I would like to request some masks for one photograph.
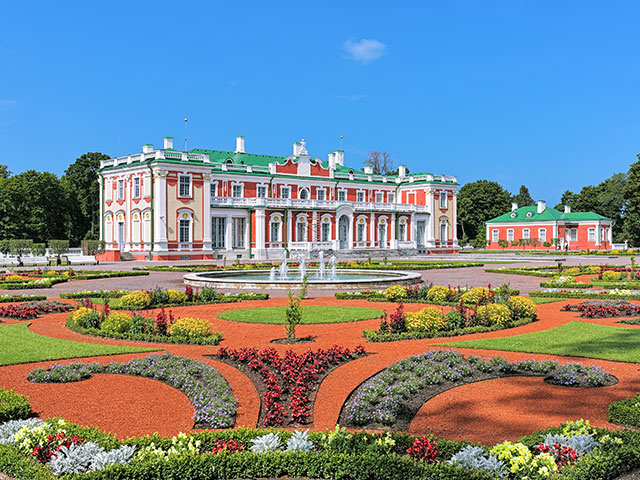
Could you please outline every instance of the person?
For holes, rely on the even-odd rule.
[[[569,250],[569,242],[566,242],[565,247],[565,251],[568,252]]]

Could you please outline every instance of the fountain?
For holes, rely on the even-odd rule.
[[[374,270],[343,269],[337,270],[337,258],[333,254],[326,263],[323,252],[319,252],[319,268],[307,268],[307,260],[304,254],[298,257],[300,264],[299,269],[289,269],[286,257],[278,267],[273,266],[269,269],[244,271],[221,271],[192,273],[184,276],[184,281],[186,285],[199,288],[230,289],[244,288],[249,289],[285,289],[298,287],[306,276],[310,289],[355,290],[370,289],[384,289],[391,285],[409,285],[421,282],[421,274],[413,272]]]

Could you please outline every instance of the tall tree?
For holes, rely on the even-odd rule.
[[[98,171],[100,167],[100,161],[111,157],[99,152],[90,152],[84,154],[75,160],[66,170],[62,180],[63,184],[67,190],[69,196],[77,207],[77,211],[71,212],[71,219],[69,236],[74,244],[88,235],[94,239],[97,231],[99,210],[99,196]]]
[[[458,220],[460,228],[459,238],[470,240],[477,247],[486,246],[486,231],[484,222],[490,219],[510,211],[511,194],[496,182],[485,180],[479,180],[465,185],[460,189],[457,198]]]
[[[368,158],[364,162],[364,166],[372,166],[374,174],[380,174],[384,175],[391,174],[398,170],[394,167],[394,163],[392,159],[390,154],[386,152],[373,151],[368,154]]]
[[[525,185],[521,185],[520,189],[518,194],[512,196],[512,202],[517,203],[519,207],[526,206],[531,206],[537,204],[531,196],[526,186]]]
[[[636,246],[640,246],[640,153],[638,156],[639,160],[632,164],[627,175],[627,181],[623,189],[624,205],[624,224],[623,231],[624,237],[628,239],[631,245]]]
[[[12,173],[12,172],[8,170],[8,166],[3,164],[0,164],[0,179],[5,178],[5,179],[10,177]]]

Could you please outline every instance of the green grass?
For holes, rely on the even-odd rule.
[[[116,309],[120,307],[120,299],[118,298],[107,298],[106,300],[108,303],[110,308],[112,309]],[[100,297],[93,297],[89,299],[93,303],[97,305],[104,305],[105,299]]]
[[[349,322],[368,319],[379,318],[383,313],[383,311],[375,308],[368,308],[336,306],[303,306],[302,310],[303,314],[302,324],[319,324]],[[285,306],[279,307],[272,307],[241,309],[232,310],[220,313],[217,317],[227,320],[250,323],[283,324],[285,320]]]
[[[530,297],[530,301],[531,300],[536,304],[541,304],[557,302],[566,300],[559,298],[552,298],[534,297]]]
[[[103,345],[64,340],[42,336],[32,332],[27,328],[29,324],[9,324],[0,326],[0,365],[11,365],[23,363],[95,356],[153,351],[158,349]]]
[[[441,345],[463,348],[470,348],[561,355],[640,363],[640,330],[622,327],[600,325],[582,322],[574,321],[567,324],[544,331],[525,334],[509,337],[471,341],[449,342]]]

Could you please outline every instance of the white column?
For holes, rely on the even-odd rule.
[[[225,224],[225,251],[232,251],[233,237],[233,232],[232,227],[233,229],[232,221],[233,223],[233,218],[231,214],[227,214]]]
[[[601,224],[599,221],[596,225],[596,237],[595,235],[596,242],[596,246],[599,247],[601,242]]]
[[[370,230],[370,248],[373,248],[375,244],[375,235],[376,231],[375,220],[375,216],[373,212],[370,215],[370,226],[369,224]]]
[[[399,248],[398,247],[396,235],[396,215],[397,214],[393,213],[391,215],[391,219],[389,227],[391,231],[391,235],[390,248],[395,249]]]
[[[318,238],[317,239],[318,234],[317,229],[318,231],[318,212],[314,210],[312,214],[312,231],[311,242],[313,243],[317,242]]]
[[[434,192],[431,188],[427,193],[427,202],[426,202],[429,207],[430,216],[429,221],[426,222],[426,237],[425,246],[430,247],[428,246],[435,247],[435,234],[436,228],[437,218],[434,201]]]
[[[348,232],[349,236],[348,240],[348,249],[353,251],[354,247],[354,235],[355,219],[352,213],[349,216],[349,227]]]
[[[165,251],[168,249],[167,234],[168,220],[167,203],[166,172],[162,176],[159,171],[155,174],[154,185],[154,200],[155,204],[154,209],[154,250]]]
[[[256,258],[260,259],[264,258],[265,252],[265,209],[257,209],[255,212],[255,227],[256,239],[255,254]]]
[[[454,247],[458,247],[457,228],[457,192],[454,191],[452,200],[451,204],[452,212],[453,234],[453,241]]]
[[[201,214],[202,215],[203,233],[203,250],[208,251],[212,251],[212,240],[211,236],[212,232],[211,217],[211,183],[209,175],[203,175],[203,210]]]
[[[411,227],[410,231],[411,233],[411,238],[412,246],[413,248],[417,248],[417,229],[416,216],[415,212],[412,212],[410,217]]]
[[[104,181],[102,177],[98,177],[99,189],[99,205],[100,205],[98,213],[99,213],[98,221],[99,223],[98,228],[99,226],[99,240],[105,241],[103,228],[105,212],[104,194],[103,189],[104,191]],[[106,247],[106,241],[105,243],[105,249]]]
[[[244,232],[244,237],[245,241],[244,244],[244,248],[248,253],[251,241],[250,234],[251,211],[247,210],[247,215],[245,223]]]
[[[287,242],[287,248],[289,248],[289,244],[291,243],[292,239],[292,229],[293,231],[292,224],[292,220],[293,222],[292,215],[292,211],[288,209],[287,214],[287,230],[286,234]]]

